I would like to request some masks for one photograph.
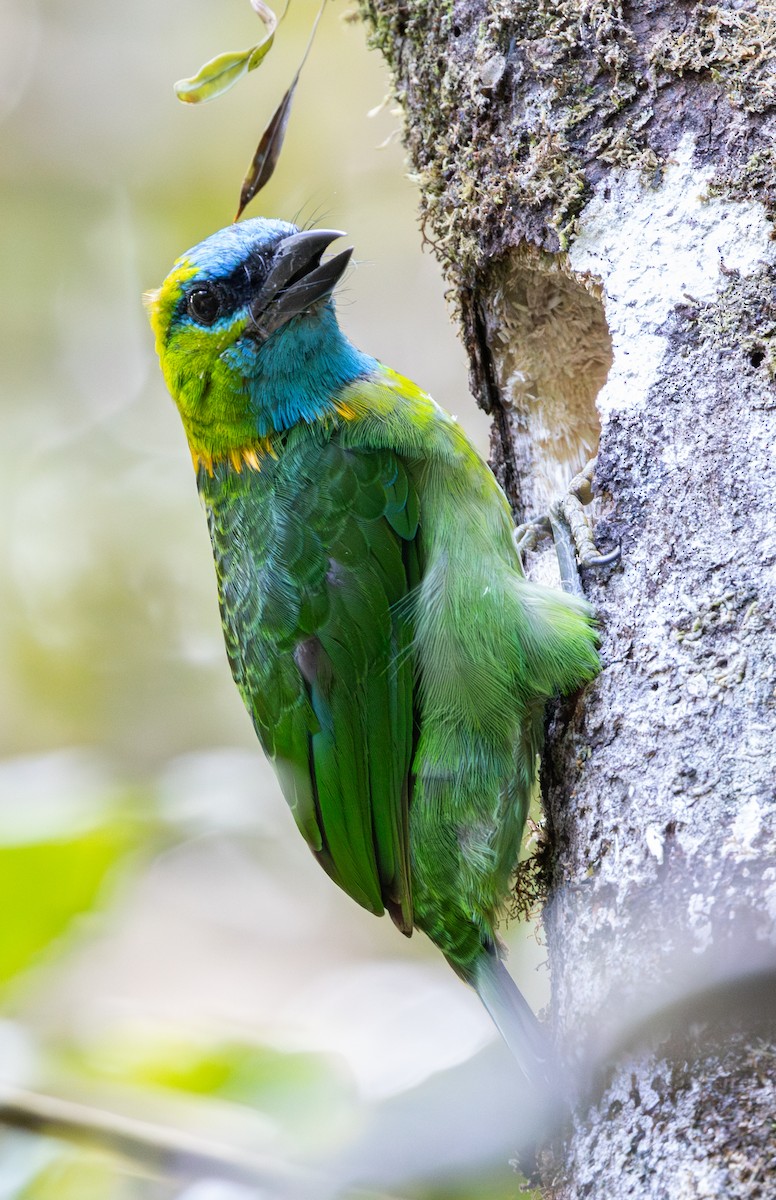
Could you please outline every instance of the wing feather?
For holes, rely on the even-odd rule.
[[[375,913],[387,907],[399,928],[410,934],[413,925],[408,825],[411,784],[410,773],[415,737],[412,591],[419,578],[418,500],[414,485],[401,459],[389,449],[354,450],[295,430],[277,461],[263,461],[261,471],[237,475],[219,467],[213,478],[202,480],[216,559],[224,632],[233,673],[301,832],[325,869],[356,901]]]

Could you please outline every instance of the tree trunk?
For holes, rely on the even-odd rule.
[[[598,446],[598,545],[621,544],[621,564],[584,579],[601,620],[604,672],[584,696],[560,703],[552,713],[542,778],[554,861],[544,918],[553,983],[552,1024],[562,1057],[577,1080],[572,1119],[539,1156],[543,1188],[553,1197],[747,1197],[773,1195],[776,1188],[774,990],[776,747],[776,582],[775,479],[776,269],[770,217],[776,200],[776,4],[766,0],[641,0],[364,0],[372,40],[388,60],[406,116],[406,145],[421,188],[422,228],[441,260],[460,315],[475,395],[493,418],[493,464],[519,518],[540,508]]]

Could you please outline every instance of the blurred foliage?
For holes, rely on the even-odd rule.
[[[252,1138],[260,1135],[272,1141],[277,1135],[285,1145],[315,1145],[352,1119],[357,1100],[352,1080],[339,1062],[315,1053],[283,1052],[271,1047],[238,1042],[205,1042],[184,1038],[171,1029],[114,1029],[107,1037],[83,1046],[66,1045],[54,1061],[77,1086],[123,1099],[125,1103],[139,1100],[144,1109],[158,1102],[162,1111],[172,1111],[173,1104],[188,1097],[199,1097],[224,1102],[223,1110],[238,1105],[261,1115],[262,1124],[251,1128]]]
[[[246,0],[136,0],[127,6],[93,0],[5,0],[0,9],[0,248],[6,285],[0,297],[0,407],[5,453],[0,486],[0,896],[0,1086],[25,1087],[268,1152],[290,1162],[308,1162],[401,1196],[487,1200],[518,1194],[511,1168],[513,1067],[497,1056],[476,1070],[476,1053],[494,1034],[475,1002],[419,938],[408,944],[335,891],[306,852],[260,753],[225,663],[207,536],[179,423],[159,375],[140,299],[181,251],[231,219],[243,166],[301,58],[318,2],[294,0],[275,46],[255,78],[214,106],[186,108],[176,101],[171,82],[221,45],[246,44],[256,27]],[[338,300],[343,323],[355,341],[422,384],[463,419],[485,451],[488,425],[467,397],[465,359],[447,319],[437,267],[419,251],[413,188],[407,181],[384,71],[340,6],[330,2],[299,86],[283,156],[255,211],[348,229],[360,261]],[[256,1200],[251,1189],[201,1180],[172,1185],[113,1156],[38,1136],[0,1130],[0,1199],[29,1200]],[[428,1189],[448,1155],[454,1145],[466,1182]],[[473,1070],[466,1085],[424,1097],[437,1071]],[[430,1135],[418,1146],[417,1104]]]
[[[292,1097],[301,1090],[315,1087],[328,1072],[313,1056],[304,1054],[284,1054],[269,1048],[226,1043],[203,1048],[179,1038],[144,1040],[124,1036],[111,1044],[101,1043],[92,1049],[90,1059],[82,1064],[89,1073],[137,1085],[174,1089],[195,1094],[214,1094],[239,1103],[256,1104],[261,1096],[279,1096],[282,1107],[288,1094]]]
[[[0,912],[4,913],[2,939],[0,943],[0,985],[30,965],[38,953],[69,927],[71,921],[94,905],[107,872],[121,857],[130,842],[126,826],[114,824],[69,839],[18,846],[0,845]]]
[[[171,1200],[182,1195],[178,1187],[121,1170],[111,1157],[88,1152],[79,1153],[65,1148],[60,1154],[16,1194],[19,1200]]]

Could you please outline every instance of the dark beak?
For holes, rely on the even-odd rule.
[[[305,312],[319,301],[329,297],[345,271],[352,254],[352,248],[344,251],[323,263],[320,256],[335,238],[344,236],[343,232],[328,230],[310,230],[291,235],[280,242],[275,252],[270,272],[251,306],[254,324],[251,334],[263,341],[293,317]]]

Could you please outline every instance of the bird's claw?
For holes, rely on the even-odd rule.
[[[545,515],[517,526],[513,531],[513,540],[515,547],[522,561],[524,554],[531,552],[540,542],[552,535],[549,517]]]
[[[597,554],[590,557],[583,561],[578,561],[578,567],[585,568],[591,567],[596,568],[611,565],[620,559],[621,549],[619,545],[606,554]]]
[[[561,583],[564,590],[580,596],[584,595],[579,576],[579,569],[604,567],[617,561],[620,556],[620,546],[605,554],[600,554],[595,544],[591,524],[583,508],[593,499],[592,482],[596,459],[591,459],[582,470],[573,478],[565,495],[551,504],[547,514],[520,526],[514,532],[514,542],[520,556],[533,549],[541,541],[550,536],[554,542],[560,570]]]

